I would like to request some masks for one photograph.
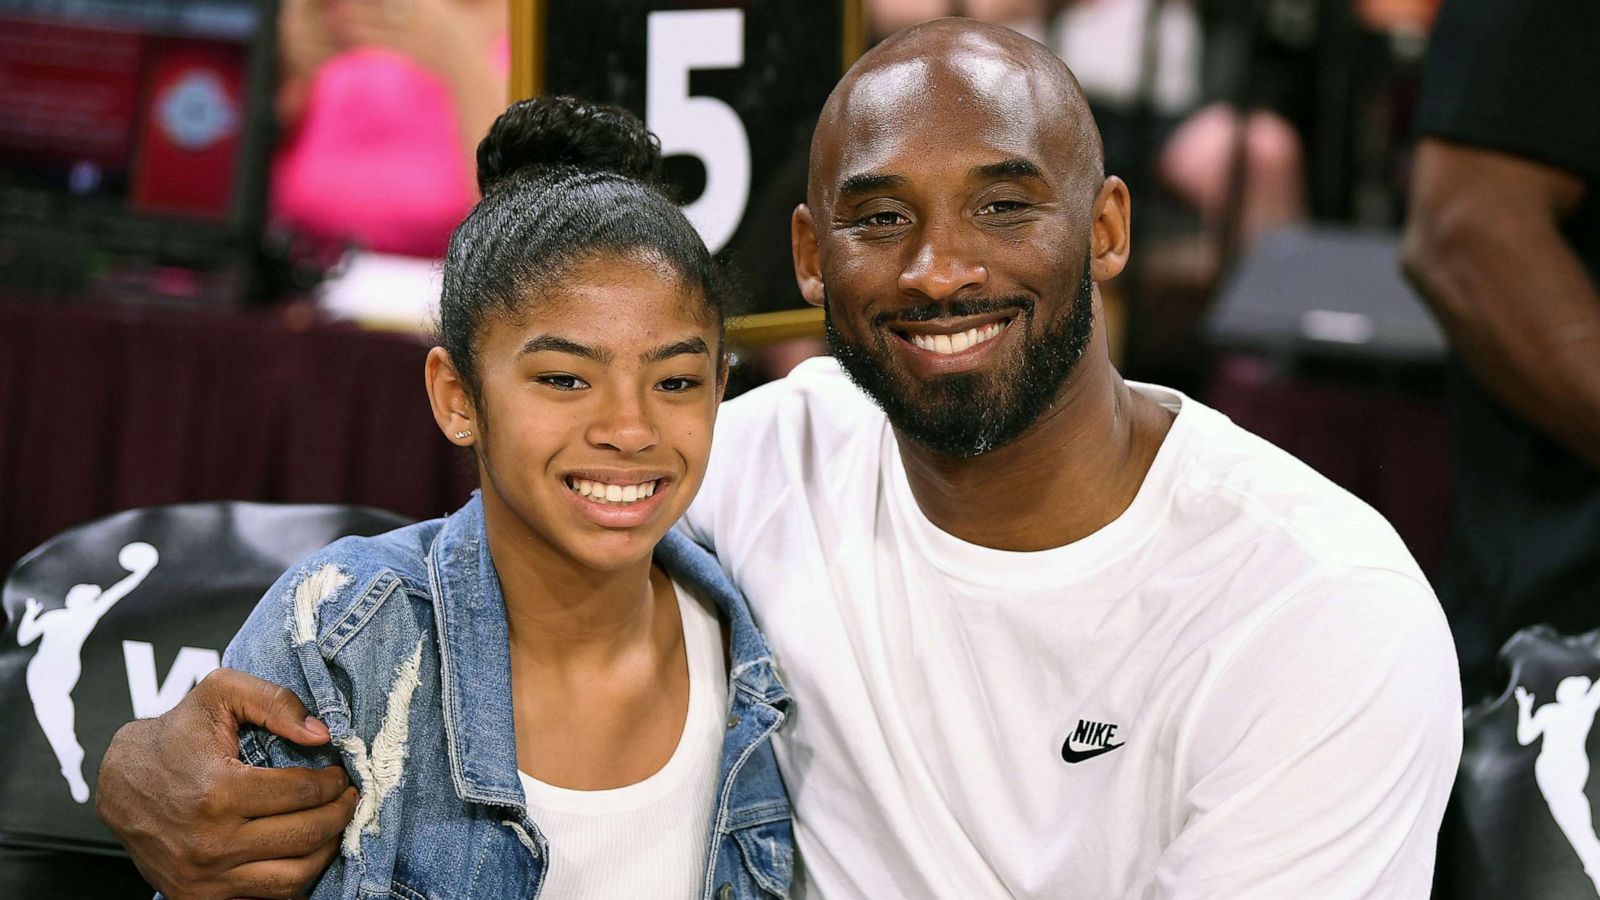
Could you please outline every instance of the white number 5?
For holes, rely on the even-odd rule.
[[[731,237],[742,218],[750,193],[751,160],[747,133],[737,113],[721,99],[689,95],[689,74],[692,69],[738,68],[743,65],[743,12],[735,9],[650,12],[648,18],[646,123],[660,138],[663,155],[690,154],[700,158],[706,170],[706,186],[700,197],[685,207],[685,213],[713,252],[719,251]]]

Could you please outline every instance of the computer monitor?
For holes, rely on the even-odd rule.
[[[73,293],[102,288],[237,298],[250,292],[262,221],[265,158],[271,122],[270,87],[275,16],[272,0],[0,0],[0,283],[46,293]]]

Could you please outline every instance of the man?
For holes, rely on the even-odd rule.
[[[683,526],[716,551],[756,607],[796,705],[776,739],[810,895],[830,897],[1417,897],[1428,891],[1434,840],[1461,745],[1451,640],[1429,588],[1391,529],[1373,511],[1213,411],[1166,389],[1125,384],[1108,362],[1097,284],[1118,274],[1128,257],[1128,191],[1102,173],[1098,135],[1071,73],[1043,47],[1002,28],[946,19],[899,33],[857,62],[825,105],[813,145],[808,203],[794,212],[793,249],[802,294],[825,308],[834,361],[819,360],[723,409],[713,471]],[[213,736],[194,774],[158,757],[198,746],[197,721],[229,728],[248,689],[203,688],[168,721],[130,726],[103,769],[102,808],[152,874],[205,878],[193,897],[252,891],[235,864],[311,876],[322,831],[273,849],[227,843],[237,806],[228,787],[204,790],[232,746]],[[293,700],[277,697],[275,721],[299,720]],[[182,823],[197,809],[210,815],[203,829]],[[193,843],[229,849],[196,859]],[[150,837],[169,827],[190,832],[180,839]],[[249,783],[234,770],[222,785]]]
[[[1404,266],[1443,324],[1459,363],[1454,402],[1455,516],[1439,590],[1455,628],[1468,698],[1493,690],[1495,652],[1513,632],[1545,622],[1568,634],[1600,627],[1600,212],[1600,96],[1592,87],[1600,72],[1600,6],[1587,0],[1523,4],[1476,0],[1448,0],[1436,24],[1419,112],[1419,143],[1412,180],[1412,208],[1405,235]]]

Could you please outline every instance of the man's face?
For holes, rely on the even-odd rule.
[[[878,401],[898,431],[934,453],[964,459],[1007,444],[1022,434],[1050,407],[1083,354],[1094,329],[1093,292],[1089,266],[1092,206],[1099,186],[1072,177],[1081,168],[1064,148],[1072,146],[1019,73],[1004,67],[961,67],[965,77],[933,76],[922,61],[910,60],[862,76],[842,107],[834,146],[821,155],[814,213],[830,347],[850,376]]]

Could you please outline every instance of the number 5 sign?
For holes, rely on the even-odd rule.
[[[516,98],[564,93],[623,106],[640,115],[661,140],[668,180],[674,184],[688,216],[713,251],[721,251],[748,224],[752,202],[806,148],[817,113],[838,78],[865,46],[860,0],[678,0],[512,0],[512,93]]]

